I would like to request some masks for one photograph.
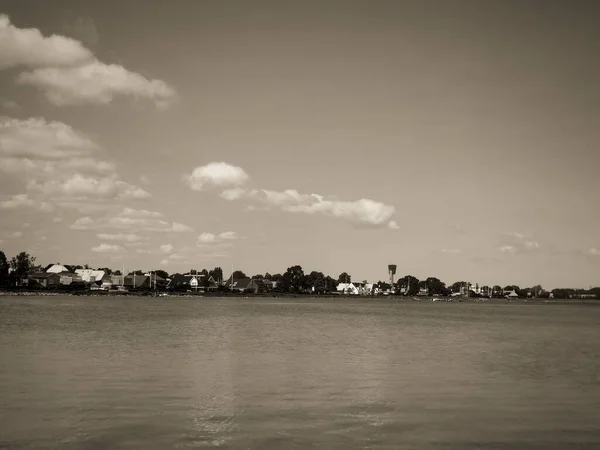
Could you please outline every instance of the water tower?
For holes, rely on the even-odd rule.
[[[390,279],[390,283],[393,288],[394,285],[394,275],[396,274],[396,270],[397,266],[395,265],[388,265],[388,271]]]

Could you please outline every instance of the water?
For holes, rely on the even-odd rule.
[[[36,298],[0,297],[0,449],[177,449],[198,448],[243,449],[595,449],[600,448],[600,307],[581,305],[486,304],[304,299],[147,299],[54,297]]]

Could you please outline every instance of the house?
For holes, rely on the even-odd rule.
[[[107,281],[110,281],[110,277],[104,270],[82,269],[76,269],[75,272],[80,277],[83,282],[93,284],[91,283],[101,284]]]
[[[247,277],[244,278],[231,280],[232,279],[226,280],[225,287],[233,291],[244,292],[250,292],[259,293],[262,286],[264,289],[264,284],[257,280]]]
[[[356,295],[360,294],[359,293],[359,289],[352,283],[339,283],[336,288],[336,291],[341,294]]]
[[[40,272],[29,275],[28,280],[29,278],[29,286],[40,286],[46,288],[60,286],[60,275],[54,273]]]
[[[504,297],[509,299],[518,298],[518,294],[514,291],[516,290],[512,290],[507,293],[506,292],[508,291],[504,291]]]
[[[197,274],[174,274],[166,284],[166,289],[183,291],[192,290],[215,291],[219,288],[212,276],[207,278],[205,275]]]
[[[49,273],[57,273],[66,272],[72,273],[76,272],[74,266],[70,265],[62,265],[58,263],[56,264],[51,264],[47,266],[44,270],[44,272]]]
[[[63,285],[68,286],[78,284],[83,284],[81,277],[77,274],[73,272],[68,271],[64,271],[56,274],[60,276],[60,284]]]

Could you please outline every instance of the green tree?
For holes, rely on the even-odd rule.
[[[16,280],[17,283],[20,283],[20,281],[28,276],[32,271],[35,264],[36,258],[31,256],[26,252],[22,252],[17,255],[11,259],[9,264],[12,271],[12,275]]]

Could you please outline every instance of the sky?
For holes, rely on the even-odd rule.
[[[449,284],[461,280],[482,284],[583,288],[600,285],[600,180],[597,174],[600,158],[600,3],[589,1],[233,1],[54,0],[3,0],[0,4],[0,247],[9,257],[26,250],[41,264],[59,263],[144,270],[162,268],[171,273],[220,266],[227,275],[233,267],[248,273],[282,273],[293,264],[335,276],[347,271],[356,280],[387,280],[387,264],[397,264],[397,276],[437,277]]]

